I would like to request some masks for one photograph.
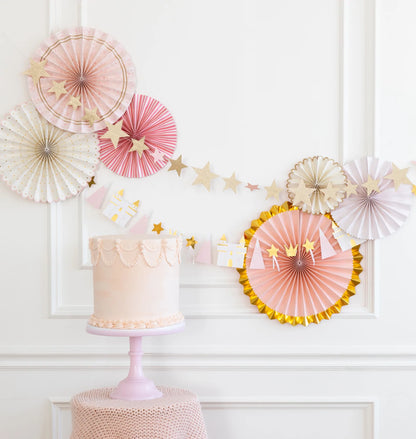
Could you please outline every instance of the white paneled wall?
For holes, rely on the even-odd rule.
[[[406,166],[416,158],[416,56],[416,3],[411,0],[126,0],[36,0],[17,0],[0,4],[0,86],[2,115],[29,98],[23,73],[34,50],[51,31],[81,24],[100,28],[116,37],[130,51],[137,68],[138,92],[156,97],[170,109],[178,125],[178,151],[189,164],[199,167],[210,161],[215,172],[226,177],[236,171],[239,179],[269,186],[274,178],[282,185],[292,166],[303,157],[322,154],[344,162],[370,153]],[[243,293],[236,270],[193,265],[185,252],[181,278],[181,307],[188,321],[184,333],[145,340],[145,372],[160,384],[190,388],[200,396],[210,439],[251,438],[389,439],[395,437],[416,437],[416,327],[413,309],[416,305],[414,280],[416,212],[414,208],[410,220],[393,236],[364,247],[362,282],[348,307],[330,320],[307,328],[283,326],[258,313]],[[84,202],[85,195],[51,207],[26,201],[0,184],[0,256],[2,328],[0,335],[0,438],[69,439],[71,424],[69,402],[71,395],[88,388],[114,385],[126,374],[128,341],[94,336],[85,333],[86,320],[92,309],[92,286],[87,247],[88,236],[118,230]],[[154,221],[196,236],[217,238],[225,232],[230,239],[238,239],[254,218],[271,206],[263,193],[222,191],[221,182],[215,182],[212,192],[191,184],[195,174],[186,169],[181,180],[171,171],[136,181],[118,177],[101,165],[95,180],[114,189],[124,188],[129,199],[140,199],[143,212],[153,214]]]

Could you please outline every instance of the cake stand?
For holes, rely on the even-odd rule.
[[[162,392],[160,392],[152,381],[144,376],[142,365],[142,336],[166,335],[178,332],[185,328],[185,321],[180,322],[180,323],[164,327],[144,329],[110,329],[97,327],[87,324],[87,332],[96,335],[123,337],[129,337],[130,343],[130,349],[129,353],[130,359],[130,366],[128,376],[120,382],[110,396],[112,399],[129,400],[133,401],[140,400],[148,400],[158,398],[162,396]]]

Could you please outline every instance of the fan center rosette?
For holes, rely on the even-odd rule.
[[[304,212],[287,202],[280,206],[273,206],[271,210],[262,213],[259,219],[252,221],[252,227],[244,233],[248,247],[244,268],[238,270],[240,274],[240,282],[244,287],[244,293],[250,297],[250,301],[258,307],[259,311],[267,314],[270,319],[276,319],[283,323],[290,323],[291,325],[317,323],[323,319],[329,319],[332,314],[340,312],[342,306],[347,305],[351,296],[355,294],[355,286],[360,283],[359,274],[362,270],[360,263],[362,257],[357,246],[343,252],[333,234],[333,222],[328,215],[315,215]],[[261,250],[261,256],[264,262],[264,268],[250,268],[256,247]],[[330,257],[322,259],[321,238],[322,234],[326,242],[333,248],[334,254]]]

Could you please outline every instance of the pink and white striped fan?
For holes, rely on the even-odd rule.
[[[122,129],[131,137],[124,137],[119,140],[116,148],[110,139],[101,137],[108,131],[104,130],[97,133],[100,139],[100,159],[109,169],[118,174],[126,177],[139,178],[151,175],[159,171],[167,164],[175,149],[177,136],[174,119],[167,109],[158,101],[152,97],[136,94],[126,112],[122,117]],[[141,155],[136,151],[129,152],[133,145],[132,139],[140,140],[144,138],[146,148]]]
[[[79,133],[89,133],[105,128],[105,122],[112,123],[118,119],[126,110],[133,96],[136,86],[135,68],[132,60],[122,45],[107,34],[96,29],[81,27],[56,33],[43,43],[36,53],[32,60],[35,64],[44,62],[44,69],[47,75],[42,75],[38,81],[36,77],[28,77],[28,85],[31,98],[37,109],[50,123],[64,130]],[[90,121],[86,118],[91,111],[93,115]]]

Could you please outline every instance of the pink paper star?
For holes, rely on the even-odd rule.
[[[249,183],[246,184],[248,185],[244,186],[250,190],[250,191],[259,190],[259,186],[257,185],[253,185]]]

